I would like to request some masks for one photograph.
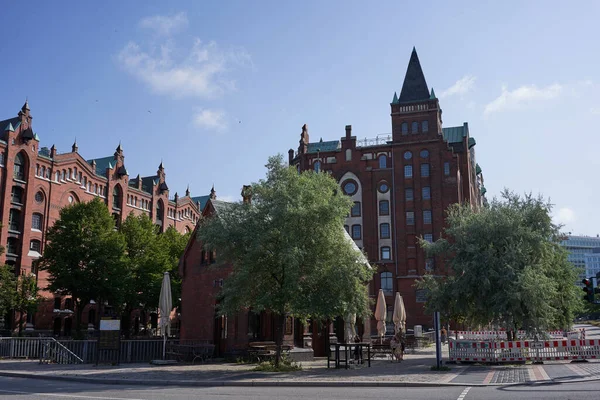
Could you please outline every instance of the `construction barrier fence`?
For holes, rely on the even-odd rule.
[[[454,335],[456,340],[472,340],[476,341],[481,340],[507,340],[507,331],[451,331]],[[564,331],[551,331],[546,333],[547,336],[543,339],[560,339],[565,337]],[[517,340],[524,340],[528,339],[526,331],[520,330],[514,332]],[[568,334],[572,334],[579,335],[579,332],[568,332]]]
[[[459,340],[449,340],[449,360],[457,362],[479,362],[492,363],[533,361],[531,362],[578,360],[583,360],[600,358],[600,340],[596,339],[585,340],[575,339],[562,339],[558,340],[534,341],[528,340],[510,341],[481,341]]]

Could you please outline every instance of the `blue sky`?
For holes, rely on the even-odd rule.
[[[416,46],[429,87],[434,87],[443,108],[444,127],[469,122],[471,134],[477,139],[477,162],[482,166],[489,198],[507,187],[518,192],[541,193],[555,204],[555,219],[565,224],[565,231],[593,236],[600,232],[600,217],[596,205],[598,197],[600,99],[596,95],[600,86],[597,16],[600,10],[599,2],[453,2],[431,1],[424,3],[379,0],[374,6],[360,1],[294,2],[265,1],[181,2],[41,2],[4,4],[0,40],[3,56],[0,119],[15,116],[27,95],[34,119],[34,128],[44,146],[56,145],[59,152],[69,151],[75,137],[85,159],[111,155],[121,140],[130,175],[152,175],[163,158],[171,191],[182,194],[189,182],[192,195],[207,194],[214,182],[219,199],[238,199],[242,185],[262,178],[267,157],[297,147],[302,124],[307,123],[312,140],[341,138],[346,124],[353,125],[353,133],[362,139],[391,131],[389,102],[401,86],[412,47]]]

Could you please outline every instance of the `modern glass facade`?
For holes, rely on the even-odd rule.
[[[581,286],[581,280],[587,277],[595,276],[596,273],[591,273],[587,271],[586,259],[589,254],[590,263],[593,263],[592,259],[597,258],[599,265],[600,263],[600,253],[594,253],[594,249],[600,249],[600,237],[577,236],[571,235],[565,238],[560,244],[569,252],[568,260],[575,265],[575,267],[579,268],[581,272],[577,284]],[[598,266],[598,271],[600,271],[600,265]]]

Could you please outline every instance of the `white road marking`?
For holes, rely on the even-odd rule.
[[[472,387],[469,387],[465,388],[461,394],[457,399],[458,400],[463,400],[464,398],[467,394],[471,388]]]
[[[0,393],[24,394],[34,396],[39,396],[62,397],[88,399],[111,400],[146,400],[144,399],[125,398],[105,397],[92,396],[76,395],[72,395],[61,393],[49,393],[35,392],[15,391],[0,389]]]

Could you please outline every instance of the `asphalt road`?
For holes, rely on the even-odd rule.
[[[0,377],[0,399],[20,400],[25,399],[97,399],[101,400],[168,399],[222,399],[226,400],[249,399],[317,399],[321,400],[364,399],[391,400],[406,399],[424,400],[428,399],[455,400],[489,399],[510,400],[525,398],[529,400],[544,399],[587,400],[600,398],[600,381],[554,385],[529,385],[502,387],[452,387],[374,388],[268,387],[223,387],[201,388],[179,387],[148,387],[129,385],[105,385],[60,381]]]

